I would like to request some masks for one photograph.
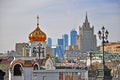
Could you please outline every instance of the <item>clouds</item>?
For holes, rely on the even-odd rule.
[[[47,35],[48,36],[52,38],[55,45],[57,38],[61,38],[64,33],[65,33],[69,34],[71,29],[75,28],[78,32],[78,28],[80,24],[81,26],[85,18],[85,14],[87,10],[88,14],[88,17],[90,24],[95,26],[95,33],[97,33],[98,29],[104,25],[107,29],[109,29],[112,34],[111,35],[110,40],[113,41],[120,40],[119,36],[113,36],[119,33],[119,28],[120,22],[119,24],[120,18],[120,4],[119,6],[120,0],[10,0],[12,1],[6,0],[1,0],[0,3],[0,14],[1,12],[0,19],[0,32],[1,36],[0,43],[0,51],[14,49],[16,41],[17,42],[27,42],[29,41],[28,37],[29,33],[33,31],[35,29],[36,25],[36,16],[39,15],[40,17],[40,27]]]

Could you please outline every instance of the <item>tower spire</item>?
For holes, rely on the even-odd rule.
[[[88,28],[90,28],[89,21],[88,23],[87,11],[86,12],[85,22],[83,23],[83,27]]]
[[[88,23],[87,12],[86,10],[86,14],[85,23]]]
[[[39,27],[39,16],[37,16],[37,27]]]

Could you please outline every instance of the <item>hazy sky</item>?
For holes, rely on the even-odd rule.
[[[62,35],[65,34],[70,34],[70,32],[74,27],[78,33],[78,29],[80,25],[81,27],[85,19],[86,12],[87,10],[88,15],[88,19],[90,23],[91,27],[94,26],[95,34],[100,30],[102,26],[106,26],[105,27],[109,32],[110,33],[109,37],[109,41],[111,42],[120,41],[120,0],[0,0],[0,52],[7,52],[7,50],[15,50],[15,43],[29,42],[28,36],[36,27],[36,16],[39,15],[40,19],[39,21],[41,30],[45,32],[47,36],[47,37],[51,37],[53,41],[53,44],[56,44],[58,38],[62,38]],[[98,45],[99,45],[101,41],[100,41],[97,36],[97,41]]]

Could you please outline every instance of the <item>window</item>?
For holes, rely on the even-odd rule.
[[[33,70],[38,70],[38,65],[36,63],[33,68]]]
[[[16,64],[14,67],[14,76],[22,76],[22,68],[20,64]]]

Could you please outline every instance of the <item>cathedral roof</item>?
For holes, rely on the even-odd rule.
[[[37,26],[35,30],[29,34],[29,38],[30,42],[38,41],[45,42],[46,38],[46,34],[39,28],[39,17],[37,15]]]
[[[18,60],[14,60],[10,63],[10,67],[12,67],[16,64],[20,64],[24,67],[32,67],[35,63],[35,61],[31,60],[24,60],[20,59]]]
[[[29,59],[17,59],[12,61],[11,60],[10,67],[12,67],[16,64],[20,64],[24,67],[33,67],[35,65],[33,64],[39,63],[39,60],[41,65],[41,66],[45,66],[47,60],[51,58],[49,56],[45,59],[39,59],[41,60],[37,59],[35,60],[31,59],[27,60]]]

